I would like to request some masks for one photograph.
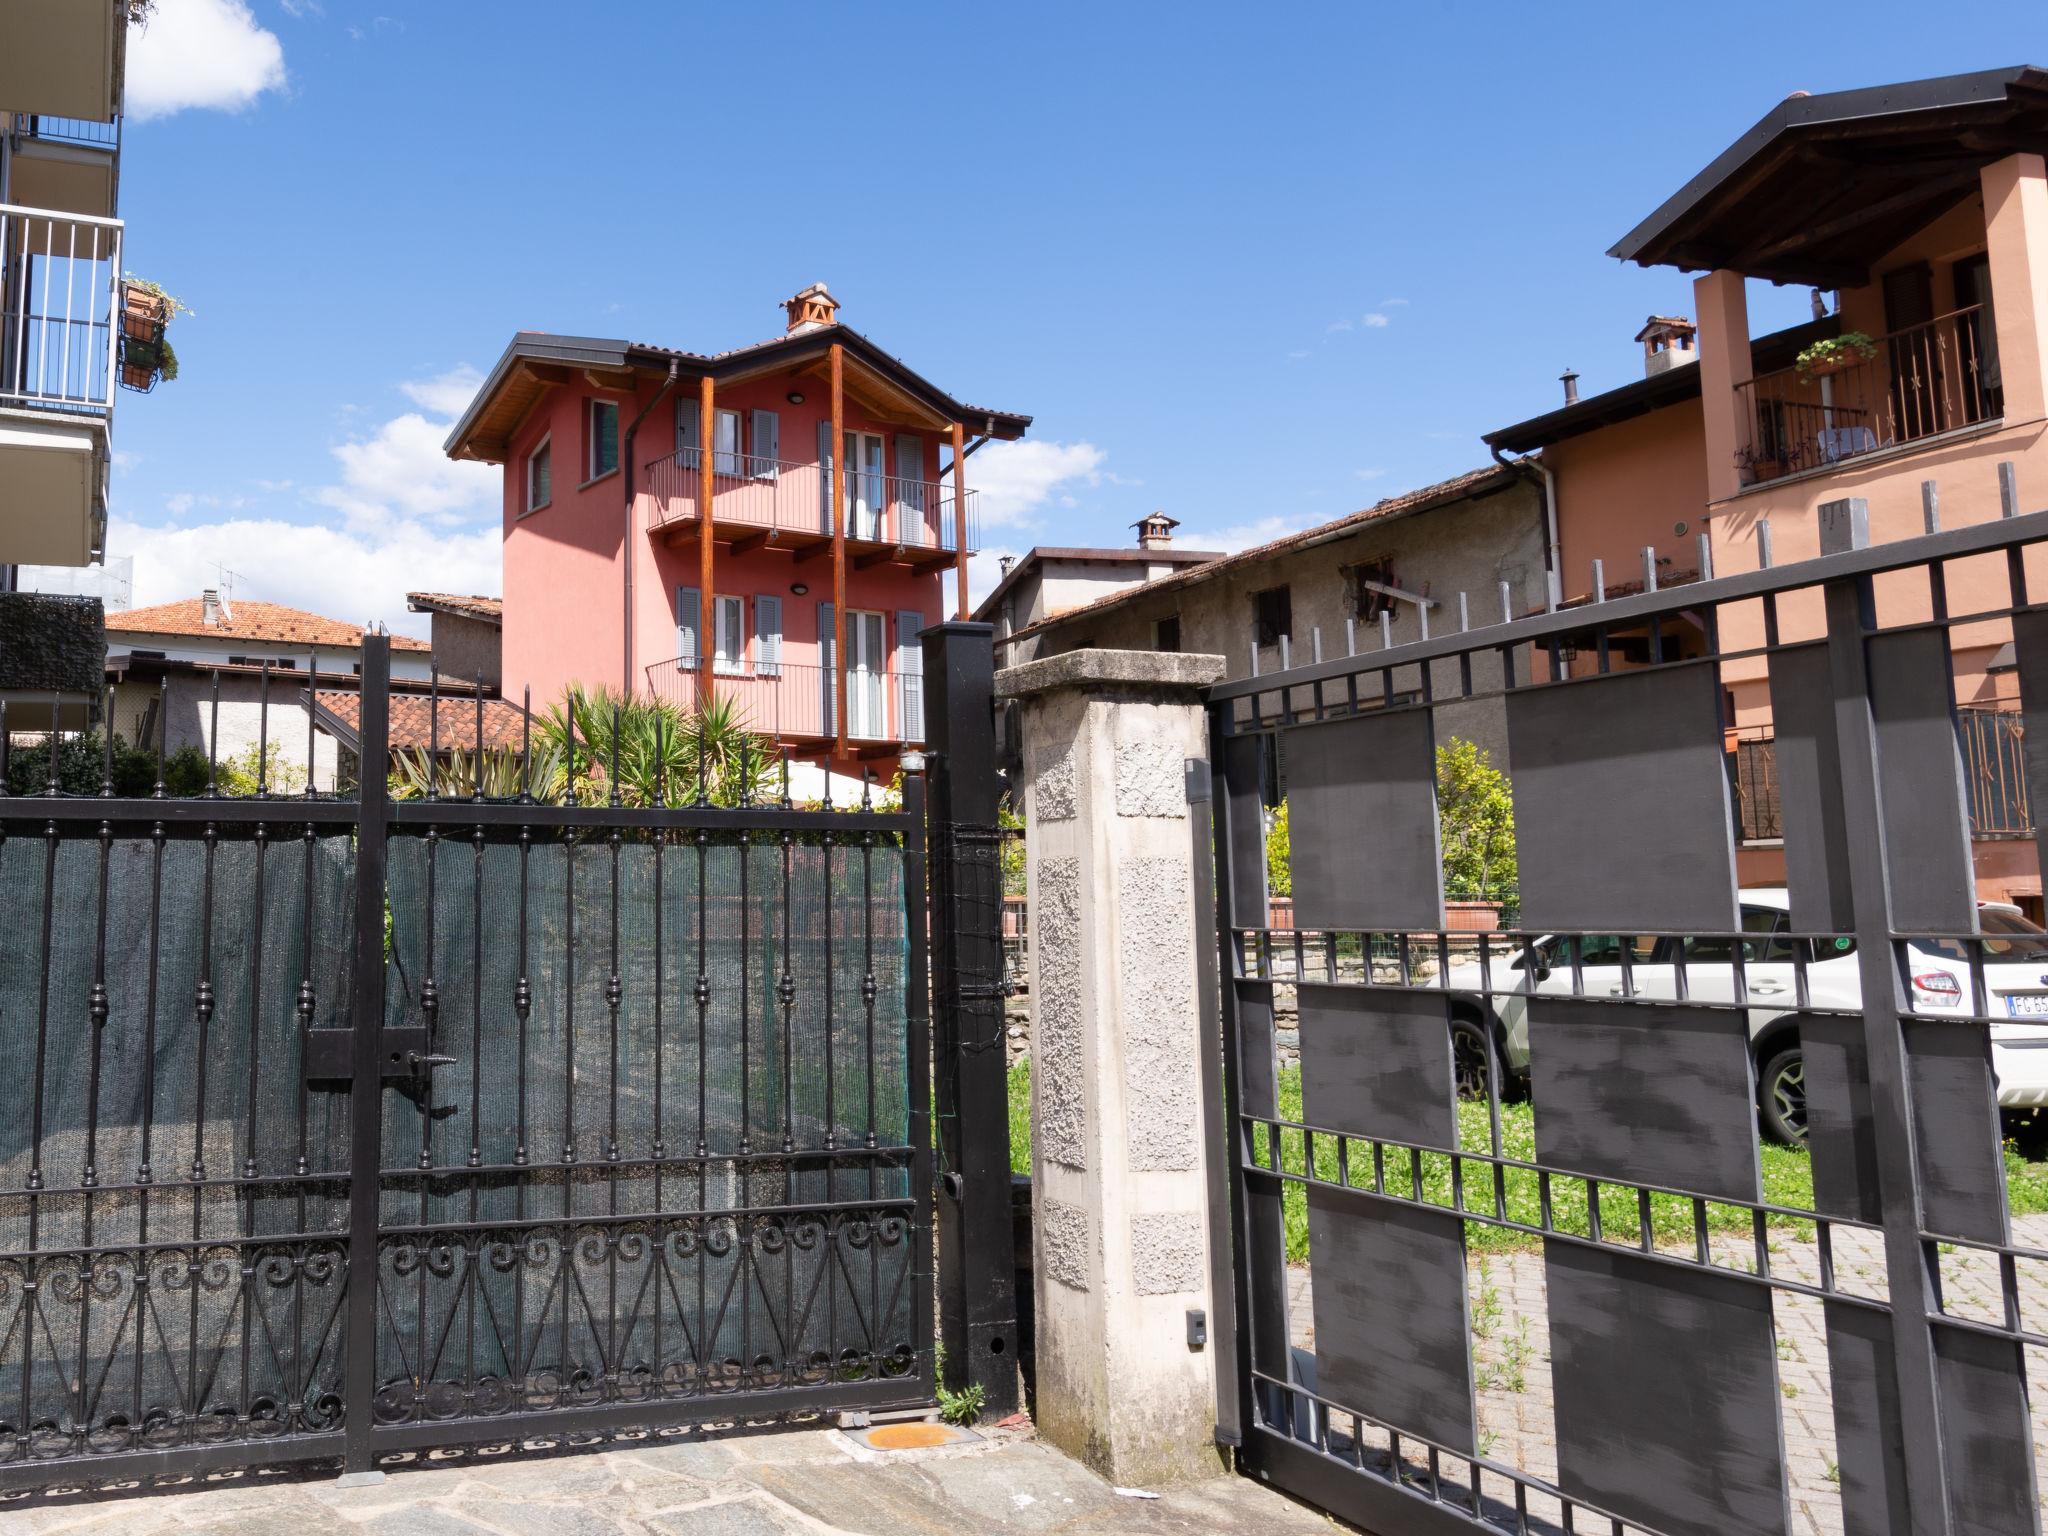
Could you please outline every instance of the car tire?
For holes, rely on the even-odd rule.
[[[1487,1033],[1484,1025],[1475,1019],[1462,1015],[1453,1018],[1451,1025],[1453,1074],[1457,1099],[1483,1102],[1487,1097]],[[1503,1099],[1508,1098],[1505,1063],[1496,1038],[1494,1060],[1496,1069],[1502,1073],[1501,1094]]]
[[[1799,1041],[1793,1040],[1773,1047],[1758,1071],[1758,1099],[1761,1125],[1766,1136],[1778,1143],[1790,1146],[1804,1146],[1807,1139],[1807,1124],[1803,1053]]]

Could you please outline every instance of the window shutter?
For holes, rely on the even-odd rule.
[[[836,698],[835,611],[832,602],[820,602],[817,607],[822,700],[821,719],[823,723],[823,734],[836,735]],[[829,423],[821,431],[829,433]]]
[[[763,676],[779,676],[783,626],[781,597],[762,594],[754,597],[754,616],[756,647],[756,673]]]
[[[777,476],[780,456],[779,433],[779,415],[771,410],[754,410],[752,414],[752,456],[751,471],[756,477],[772,479]]]
[[[925,625],[923,614],[911,611],[899,611],[896,616],[897,634],[897,703],[900,738],[906,741],[922,741],[924,737],[922,686],[922,651],[919,636]]]
[[[820,470],[820,531],[829,534],[833,532],[832,494],[833,468],[833,438],[830,420],[822,420],[817,423],[818,459]]]
[[[701,591],[693,587],[677,587],[676,607],[678,628],[678,658],[685,670],[694,669],[699,655],[699,635],[701,631]]]
[[[922,544],[926,542],[923,530],[926,522],[926,503],[922,439],[908,434],[897,436],[894,444],[896,495],[904,514],[900,521],[911,526],[898,526],[898,542]]]
[[[676,407],[676,448],[679,464],[686,468],[697,467],[696,453],[699,448],[699,407],[695,401],[678,401]]]

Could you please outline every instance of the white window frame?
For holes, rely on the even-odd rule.
[[[586,456],[583,484],[588,485],[619,471],[619,465],[615,462],[610,469],[599,469],[597,459],[601,439],[597,423],[597,413],[607,408],[612,414],[615,454],[622,454],[623,444],[619,437],[620,414],[618,403],[591,396],[585,399],[585,420]]]
[[[716,406],[714,410],[712,451],[714,475],[741,477],[748,473],[748,461],[745,436],[746,416],[742,410]],[[722,430],[728,421],[732,424],[732,446],[724,449],[718,446]]]
[[[545,509],[552,504],[552,466],[551,433],[543,436],[525,458],[525,480],[522,517]],[[534,464],[544,453],[548,455],[548,465],[549,481],[547,498],[539,501],[534,500]]]
[[[729,594],[715,594],[711,606],[712,633],[711,642],[714,671],[720,675],[743,676],[747,674],[747,654],[746,605],[743,597]],[[733,615],[733,632],[738,642],[737,654],[725,654],[726,622],[727,613]]]

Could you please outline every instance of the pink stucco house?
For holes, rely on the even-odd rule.
[[[529,689],[538,710],[575,682],[657,696],[691,708],[706,695],[733,699],[751,725],[803,761],[871,764],[884,773],[903,747],[924,739],[919,631],[967,609],[967,563],[979,533],[967,459],[983,441],[1021,438],[1031,418],[962,404],[838,319],[838,305],[820,283],[787,300],[784,335],[715,355],[619,341],[518,332],[451,433],[449,455],[503,466],[503,688],[510,699]]]

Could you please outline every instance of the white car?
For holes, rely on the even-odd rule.
[[[1776,1140],[1799,1143],[1806,1133],[1805,1094],[1793,946],[1818,942],[1826,952],[1812,955],[1806,968],[1810,1005],[1815,1010],[1857,1012],[1861,1007],[1860,973],[1852,937],[1813,942],[1789,936],[1789,897],[1782,887],[1740,891],[1750,1034],[1763,1129]],[[2048,1107],[2048,934],[2007,903],[1979,903],[1993,1062],[2001,1110]],[[1487,1027],[1510,1085],[1526,1078],[1529,1066],[1526,997],[1531,988],[1522,952],[1510,952],[1452,967],[1445,980],[1453,998],[1454,1045],[1460,1094],[1484,1094]],[[1580,941],[1583,995],[1622,995],[1621,944],[1630,943],[1633,992],[1651,999],[1674,1000],[1676,945],[1685,942],[1687,993],[1695,1001],[1733,1003],[1735,979],[1729,940],[1632,939],[1590,934]],[[1965,946],[1946,941],[1917,941],[1910,947],[1912,1011],[1931,1016],[1965,1011],[1970,984]],[[1533,946],[1535,994],[1572,994],[1569,941],[1545,938]]]

